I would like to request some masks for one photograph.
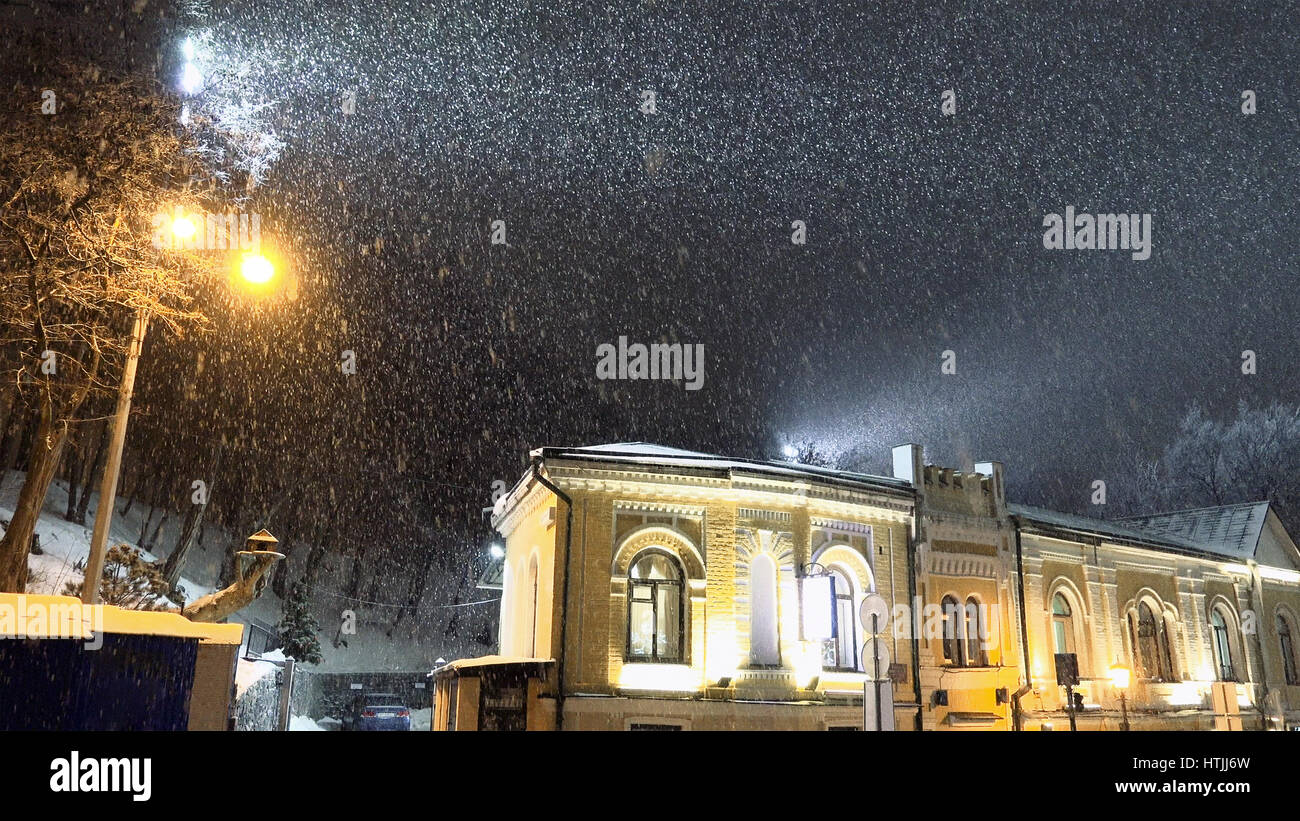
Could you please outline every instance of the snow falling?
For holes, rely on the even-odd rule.
[[[275,578],[275,601],[306,585],[326,655],[344,665],[392,666],[490,652],[496,616],[491,596],[473,585],[488,563],[493,483],[514,484],[532,447],[640,440],[747,458],[785,458],[806,448],[851,468],[884,472],[890,445],[916,440],[949,465],[999,458],[1020,499],[1074,510],[1087,505],[1089,484],[1161,456],[1192,407],[1223,421],[1249,408],[1298,403],[1296,218],[1300,129],[1290,74],[1299,23],[1285,8],[1229,9],[1217,4],[1133,3],[1107,10],[1065,2],[1031,13],[1003,3],[979,13],[896,15],[875,3],[713,4],[706,11],[669,4],[336,2],[142,1],[112,7],[0,9],[0,25],[36,32],[69,58],[157,78],[183,101],[185,126],[234,136],[203,144],[243,190],[228,207],[260,214],[263,243],[286,274],[269,300],[228,289],[198,296],[211,325],[204,334],[151,330],[140,365],[114,536],[165,558],[197,479],[211,488],[212,506],[188,580],[191,596],[217,589],[231,570],[225,544],[266,526],[281,539],[287,569]],[[1152,214],[1151,257],[1044,251],[1042,219],[1065,210]],[[707,350],[702,390],[667,381],[604,381],[596,377],[596,347],[622,337]],[[362,657],[340,628],[344,611],[355,612],[376,650]],[[77,581],[71,552],[55,547],[47,573]],[[60,474],[47,507],[66,502],[69,478]],[[1242,115],[1243,90],[1259,94],[1258,114]],[[1259,373],[1242,377],[1242,351],[1258,356]],[[793,223],[806,227],[806,242],[791,242]],[[0,496],[11,509],[12,477]]]

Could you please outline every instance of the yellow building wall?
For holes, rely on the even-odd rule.
[[[505,537],[505,566],[500,625],[500,651],[503,656],[553,658],[558,645],[558,622],[555,617],[556,590],[562,581],[562,575],[556,563],[556,541],[563,538],[563,503],[559,503],[557,512],[557,499],[544,488],[536,487],[522,503],[528,507],[515,529]],[[535,555],[538,563],[536,622],[532,621],[532,596],[518,594],[529,584],[529,566]],[[550,516],[555,516],[555,524],[547,523]]]
[[[724,495],[671,481],[587,481],[553,475],[573,500],[567,632],[563,626],[565,504],[543,487],[533,487],[507,537],[507,603],[503,604],[503,655],[530,655],[518,626],[528,623],[510,589],[519,586],[534,552],[539,560],[537,657],[555,658],[566,631],[565,692],[608,696],[611,704],[627,702],[628,710],[565,709],[565,728],[618,729],[653,707],[699,728],[783,727],[819,730],[862,711],[845,700],[860,695],[864,676],[820,669],[820,643],[800,640],[800,602],[793,572],[778,577],[781,670],[753,669],[749,663],[747,550],[744,532],[789,533],[787,567],[802,568],[822,548],[835,543],[870,564],[876,592],[901,609],[908,606],[908,541],[912,521],[862,505],[825,505],[802,493],[733,489]],[[1173,641],[1178,672],[1202,679],[1210,648],[1202,635],[1208,604],[1221,595],[1240,610],[1247,600],[1240,577],[1235,586],[1219,563],[1152,551],[1149,556],[1116,546],[1074,543],[1025,535],[1024,553],[1034,561],[1034,581],[1026,581],[1025,624],[1034,689],[1023,701],[1028,729],[1045,722],[1060,725],[1064,690],[1055,686],[1051,602],[1056,583],[1066,582],[1087,613],[1084,634],[1075,638],[1086,702],[1096,708],[1079,718],[1083,729],[1116,728],[1117,698],[1107,673],[1113,660],[1131,661],[1126,649],[1124,608],[1147,589],[1180,612]],[[945,594],[979,598],[992,618],[986,667],[958,668],[943,664],[941,638],[921,637],[921,721],[926,728],[948,729],[962,722],[944,720],[954,713],[996,715],[991,729],[1010,728],[1011,704],[997,704],[997,690],[1016,691],[1023,677],[1019,613],[1015,604],[1019,581],[1006,559],[1014,534],[988,520],[987,543],[972,535],[980,526],[950,525],[951,540],[935,539],[946,554],[968,554],[997,568],[991,577],[918,572],[921,604],[938,606]],[[648,525],[675,528],[683,542],[666,547],[700,557],[683,561],[689,606],[684,665],[626,663],[626,564],[635,548],[614,560],[619,545]],[[1273,612],[1280,601],[1300,615],[1300,584],[1266,583],[1258,644],[1244,642],[1253,676],[1260,675],[1260,655],[1272,686],[1300,724],[1300,686],[1285,686]],[[904,680],[893,685],[897,729],[913,729],[917,715],[910,626],[887,639],[892,661],[905,669]],[[1197,707],[1203,680],[1134,685],[1129,699],[1154,698],[1172,706]],[[1149,728],[1187,728],[1204,718],[1144,714],[1140,720]],[[871,526],[872,540],[841,525],[833,541],[815,520]],[[791,711],[745,707],[746,698],[791,706]],[[936,704],[935,690],[946,691],[947,705]],[[973,502],[985,497],[964,489]]]
[[[708,686],[712,696],[729,697],[730,689],[715,693],[718,681],[734,677],[737,669],[747,667],[748,636],[738,635],[737,532],[739,503],[703,499],[689,492],[657,494],[645,504],[699,510],[699,517],[679,518],[680,530],[701,550],[705,561],[703,579],[688,585],[689,605],[686,666],[626,663],[626,586],[610,579],[615,549],[638,526],[615,517],[616,504],[629,512],[638,504],[625,493],[566,488],[574,503],[566,680],[566,692],[668,694],[698,693]],[[866,516],[840,515],[837,520],[872,526],[876,551],[874,557],[876,590],[889,602],[907,603],[907,523]],[[543,558],[554,571],[548,592],[559,614],[563,588],[564,503],[558,502],[555,527],[544,528],[542,511],[525,518],[507,539],[507,562],[510,566],[535,545],[544,545]],[[784,666],[796,668],[799,687],[810,683],[819,676],[820,643],[799,641],[800,609],[797,584],[783,584],[779,596],[780,641]],[[790,514],[794,566],[810,561],[810,513],[800,505],[768,504],[761,509]],[[895,702],[912,702],[910,646],[905,639],[890,640],[892,660],[907,667],[908,681],[895,686]],[[851,693],[861,691],[862,675],[827,674],[818,687]],[[549,623],[552,646],[560,645],[560,620]],[[858,537],[857,549],[862,552],[866,537]]]
[[[1260,647],[1269,679],[1270,688],[1280,691],[1283,710],[1291,714],[1291,720],[1295,726],[1300,726],[1300,685],[1290,685],[1286,683],[1284,665],[1277,628],[1276,615],[1279,604],[1292,615],[1292,640],[1296,650],[1300,652],[1300,589],[1296,585],[1279,582],[1263,581],[1263,610],[1258,619],[1257,627],[1260,639]],[[1296,660],[1298,676],[1300,674],[1300,657]]]

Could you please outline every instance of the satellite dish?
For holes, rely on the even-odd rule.
[[[871,637],[864,643],[861,650],[862,656],[862,667],[870,680],[874,674],[875,680],[888,681],[888,672],[891,661],[889,649],[885,639],[881,637]],[[873,666],[873,659],[876,659],[877,666]]]
[[[863,599],[859,609],[859,614],[864,633],[871,636],[873,627],[873,616],[876,617],[875,626],[876,634],[880,635],[888,631],[889,623],[889,606],[886,600],[878,594],[873,592],[866,595]]]

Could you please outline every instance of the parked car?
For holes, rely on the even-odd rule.
[[[355,698],[343,719],[343,730],[364,731],[409,731],[411,727],[410,711],[399,696],[391,693],[369,693]]]

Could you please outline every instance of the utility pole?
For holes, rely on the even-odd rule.
[[[112,516],[114,508],[122,456],[137,367],[149,319],[148,308],[142,307],[137,311],[118,394],[115,414],[112,421],[108,452],[104,467],[81,599],[86,604],[98,604],[100,599],[100,580],[103,573]]]

